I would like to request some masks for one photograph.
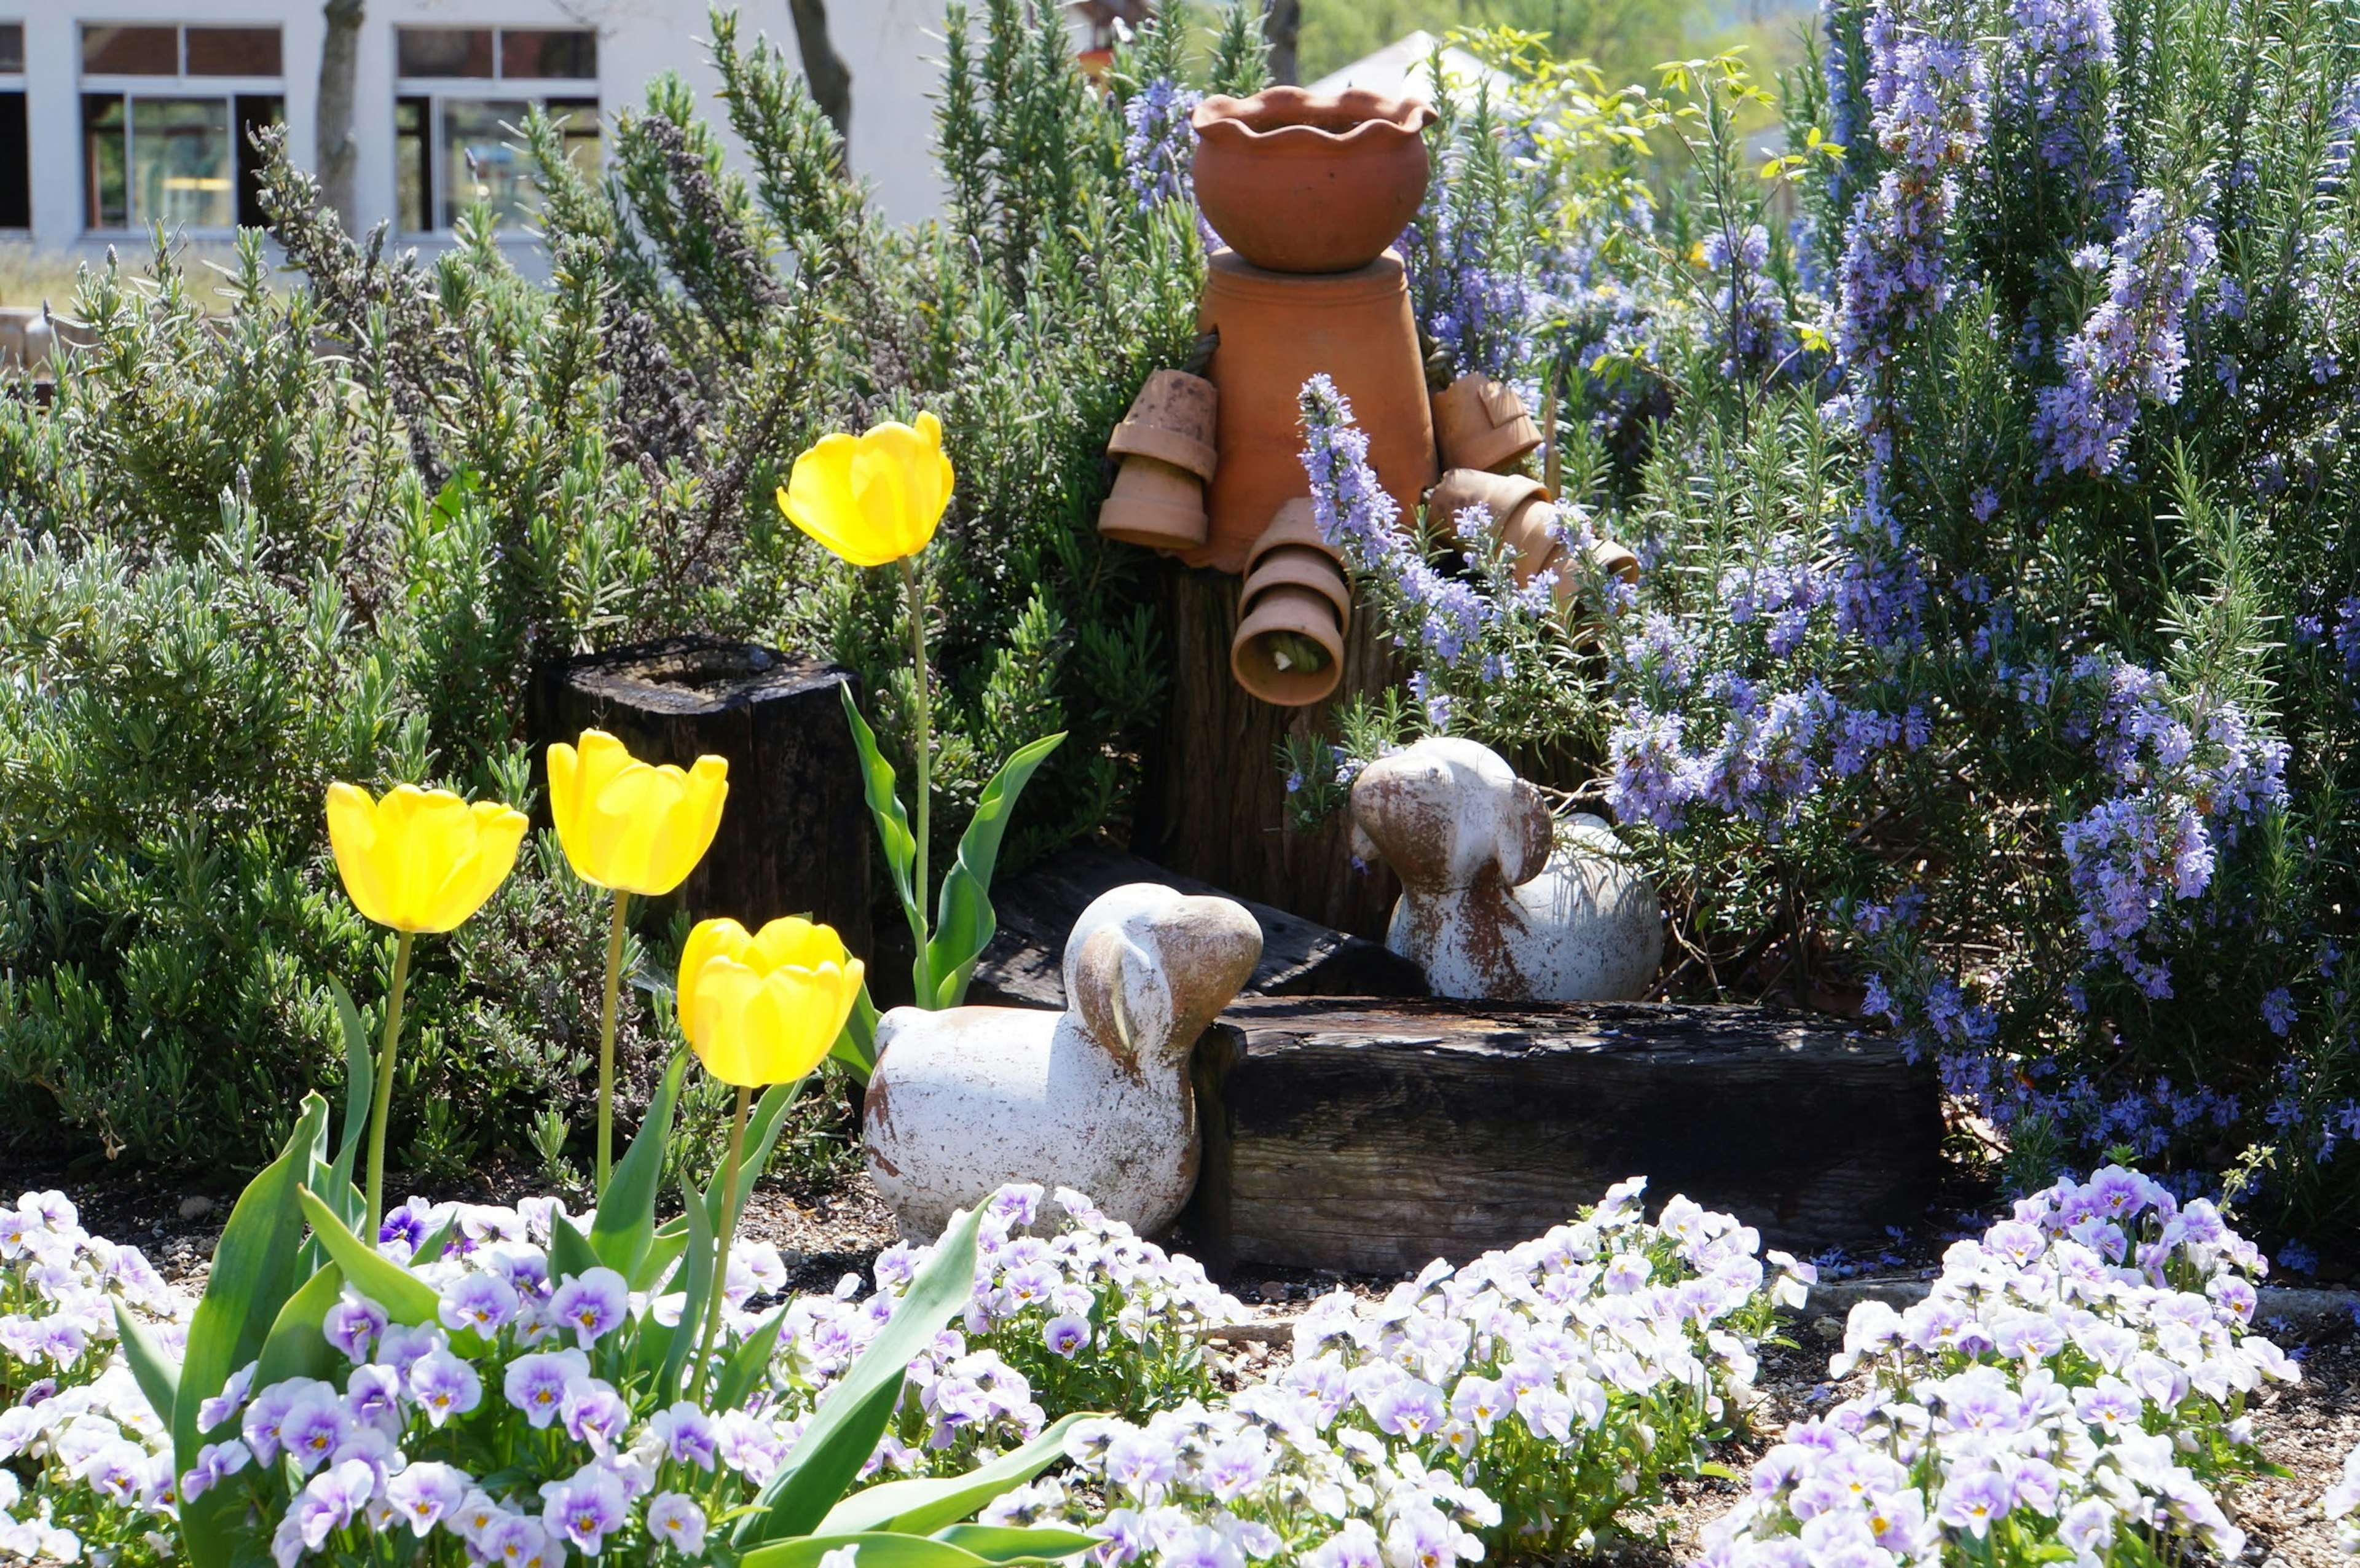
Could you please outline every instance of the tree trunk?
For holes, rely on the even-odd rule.
[[[852,123],[851,72],[835,50],[829,34],[825,0],[791,0],[790,7],[796,32],[806,83],[814,100],[836,128],[848,149]]]
[[[1269,43],[1269,74],[1273,84],[1296,84],[1299,81],[1298,43],[1301,22],[1301,0],[1268,0],[1264,16],[1264,32]]]
[[[1240,997],[1197,1043],[1193,1068],[1205,1139],[1199,1187],[1182,1223],[1194,1254],[1218,1272],[1248,1263],[1400,1275],[1441,1256],[1455,1263],[1542,1235],[1627,1176],[1646,1175],[1649,1212],[1677,1192],[1757,1226],[1769,1244],[1809,1250],[1881,1238],[1885,1226],[1915,1221],[1937,1194],[1942,1121],[1933,1065],[1907,1062],[1896,1040],[1848,1029],[1841,1018],[1747,1007],[1630,1004],[1490,1006],[1479,1003]]]
[[[1333,736],[1332,710],[1355,695],[1379,694],[1400,679],[1393,659],[1369,615],[1356,613],[1346,638],[1341,683],[1329,699],[1306,707],[1277,707],[1254,698],[1237,684],[1229,658],[1238,621],[1239,578],[1166,561],[1158,563],[1164,628],[1171,642],[1173,680],[1166,715],[1148,746],[1130,847],[1134,853],[1241,899],[1259,901],[1331,928],[1382,942],[1399,883],[1383,865],[1355,867],[1349,848],[1349,814],[1339,810],[1315,832],[1288,828],[1281,745],[1288,736]]]
[[[323,8],[326,26],[321,58],[317,108],[316,166],[323,204],[333,211],[348,232],[356,232],[355,174],[357,150],[354,134],[357,42],[365,14],[365,0],[328,0]]]

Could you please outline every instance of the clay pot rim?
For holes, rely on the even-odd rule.
[[[1191,124],[1199,137],[1268,153],[1335,155],[1384,150],[1416,138],[1437,116],[1431,106],[1414,99],[1390,97],[1356,87],[1338,93],[1317,93],[1295,86],[1273,86],[1243,99],[1218,93],[1205,98],[1191,114]]]

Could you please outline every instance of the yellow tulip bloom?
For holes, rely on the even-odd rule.
[[[882,422],[857,439],[842,432],[827,435],[796,460],[787,485],[777,492],[778,506],[796,527],[847,561],[862,568],[883,565],[922,551],[934,534],[953,492],[953,466],[942,449],[942,427],[934,413],[923,412],[913,427],[897,422]]]
[[[731,919],[706,920],[694,928],[683,951],[678,984],[678,1015],[694,1050],[713,1077],[743,1088],[795,1081],[814,1069],[837,1040],[862,985],[865,965],[849,955],[834,928],[792,917],[770,921],[757,935]]]
[[[582,879],[602,887],[647,896],[665,895],[678,887],[709,848],[717,830],[727,789],[726,758],[700,756],[691,769],[646,764],[634,758],[620,740],[595,728],[583,733],[578,746],[552,743],[547,753],[549,791],[555,828],[569,862]]]
[[[355,785],[336,781],[327,790],[326,807],[332,848],[347,893],[366,919],[405,933],[447,932],[472,916],[509,875],[529,822],[523,814],[495,801],[469,803],[451,791],[400,785],[377,801]]]

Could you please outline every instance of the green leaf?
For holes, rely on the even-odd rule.
[[[781,1130],[784,1117],[809,1078],[769,1086],[749,1115],[746,1154],[742,1160],[734,1210],[727,1217],[719,1213],[721,1192],[717,1182],[705,1193],[707,1214],[716,1235],[733,1234],[754,1185],[767,1165]]]
[[[873,1073],[877,1055],[875,1038],[880,1017],[864,981],[846,1024],[829,1054],[865,1085]]]
[[[818,1528],[825,1534],[882,1530],[929,1533],[964,1519],[1003,1492],[1027,1481],[1063,1457],[1065,1438],[1071,1428],[1090,1416],[1079,1412],[1065,1417],[1023,1446],[959,1476],[901,1480],[869,1486],[838,1502]]]
[[[557,1279],[582,1275],[602,1265],[599,1255],[580,1229],[571,1219],[560,1214],[552,1214],[549,1258],[552,1278]]]
[[[332,1262],[318,1272],[283,1305],[261,1349],[254,1386],[257,1390],[297,1375],[324,1379],[344,1358],[326,1339],[323,1331],[324,1316],[341,1296],[344,1285],[343,1271]]]
[[[739,1409],[769,1367],[789,1309],[782,1305],[731,1354],[716,1381],[711,1409],[716,1412]]]
[[[792,1451],[740,1521],[732,1539],[740,1550],[807,1533],[836,1505],[874,1448],[902,1388],[908,1365],[947,1319],[968,1301],[973,1286],[975,1242],[981,1217],[980,1206],[955,1219],[908,1288],[888,1323],[817,1410]]]
[[[923,1536],[875,1532],[863,1534],[809,1536],[781,1541],[748,1552],[739,1560],[739,1568],[814,1568],[827,1552],[847,1546],[857,1546],[856,1568],[983,1568],[988,1561],[960,1547]]]
[[[963,998],[975,965],[996,929],[996,917],[988,894],[1000,845],[1020,794],[1036,770],[1065,738],[1063,732],[1035,740],[1015,752],[984,788],[941,890],[934,936],[927,945],[916,994],[923,1006],[937,1008],[956,1007]]]
[[[934,1533],[932,1539],[956,1545],[994,1563],[1054,1559],[1070,1555],[1102,1544],[1098,1538],[1069,1529],[1046,1527],[1026,1528],[956,1523]]]
[[[633,1290],[645,1291],[652,1290],[667,1269],[682,1258],[688,1238],[685,1221],[683,1216],[669,1222],[657,1229],[637,1271],[629,1279],[629,1286]]]
[[[257,1356],[285,1301],[301,1282],[292,1278],[304,1236],[304,1216],[297,1196],[314,1138],[326,1126],[327,1104],[315,1094],[305,1095],[300,1118],[279,1157],[259,1173],[240,1196],[215,1247],[205,1291],[191,1318],[172,1420],[175,1470],[183,1473],[193,1464],[202,1438],[196,1427],[201,1403],[218,1395],[232,1372]],[[182,1506],[180,1533],[193,1568],[227,1568],[233,1557],[232,1526],[243,1516],[243,1504],[233,1506],[233,1488],[223,1487]]]
[[[912,890],[916,845],[907,815],[895,789],[896,775],[880,752],[874,733],[860,713],[847,684],[838,689],[860,758],[864,790],[890,877],[912,930],[914,943],[923,954],[926,941],[923,906],[923,889]]]
[[[326,1249],[355,1290],[382,1307],[396,1324],[414,1325],[436,1320],[439,1303],[435,1290],[407,1269],[358,1239],[331,1208],[307,1188],[297,1189],[302,1212]]]
[[[113,1303],[122,1354],[143,1394],[162,1421],[169,1422],[177,1404],[180,1368],[143,1321],[118,1297]]]
[[[683,1370],[701,1334],[714,1267],[714,1236],[705,1205],[684,1181],[681,1186],[686,1226],[684,1266],[683,1270],[683,1300],[679,1323],[666,1351],[658,1385],[660,1401],[667,1405],[679,1397]]]
[[[329,983],[344,1039],[347,1070],[346,1105],[333,1168],[339,1180],[349,1183],[372,1103],[375,1061],[368,1031],[355,1003],[341,981],[331,975]]]
[[[689,1056],[684,1051],[675,1055],[663,1075],[645,1117],[621,1161],[615,1166],[605,1192],[601,1192],[588,1238],[592,1249],[604,1263],[628,1279],[635,1275],[650,1247],[655,1226],[654,1209],[675,1106]]]
[[[413,1267],[421,1267],[438,1260],[448,1247],[457,1230],[458,1221],[455,1215],[447,1219],[415,1249],[410,1260]]]

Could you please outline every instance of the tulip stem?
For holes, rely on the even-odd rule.
[[[913,557],[904,556],[900,562],[908,589],[913,657],[915,789],[915,853],[913,890],[922,931],[931,931],[931,922],[926,914],[929,897],[929,836],[931,804],[930,753],[931,740],[929,675],[924,630],[924,594]],[[916,998],[922,1008],[936,1005],[930,995]]]
[[[616,1034],[621,966],[627,931],[628,890],[616,889],[607,950],[601,1020],[595,1191],[603,1200],[612,1169],[612,1114]]]
[[[692,1398],[701,1404],[725,1302],[727,1266],[734,1236],[738,1179],[753,1089],[741,1085],[738,1089],[728,1154],[725,1167],[716,1258]]]
[[[385,1030],[378,1062],[370,1123],[366,1199],[366,1225],[362,1239],[374,1247],[383,1212],[383,1181],[387,1129],[396,1068],[396,1052],[401,1025],[413,934],[406,930],[398,934]]]

